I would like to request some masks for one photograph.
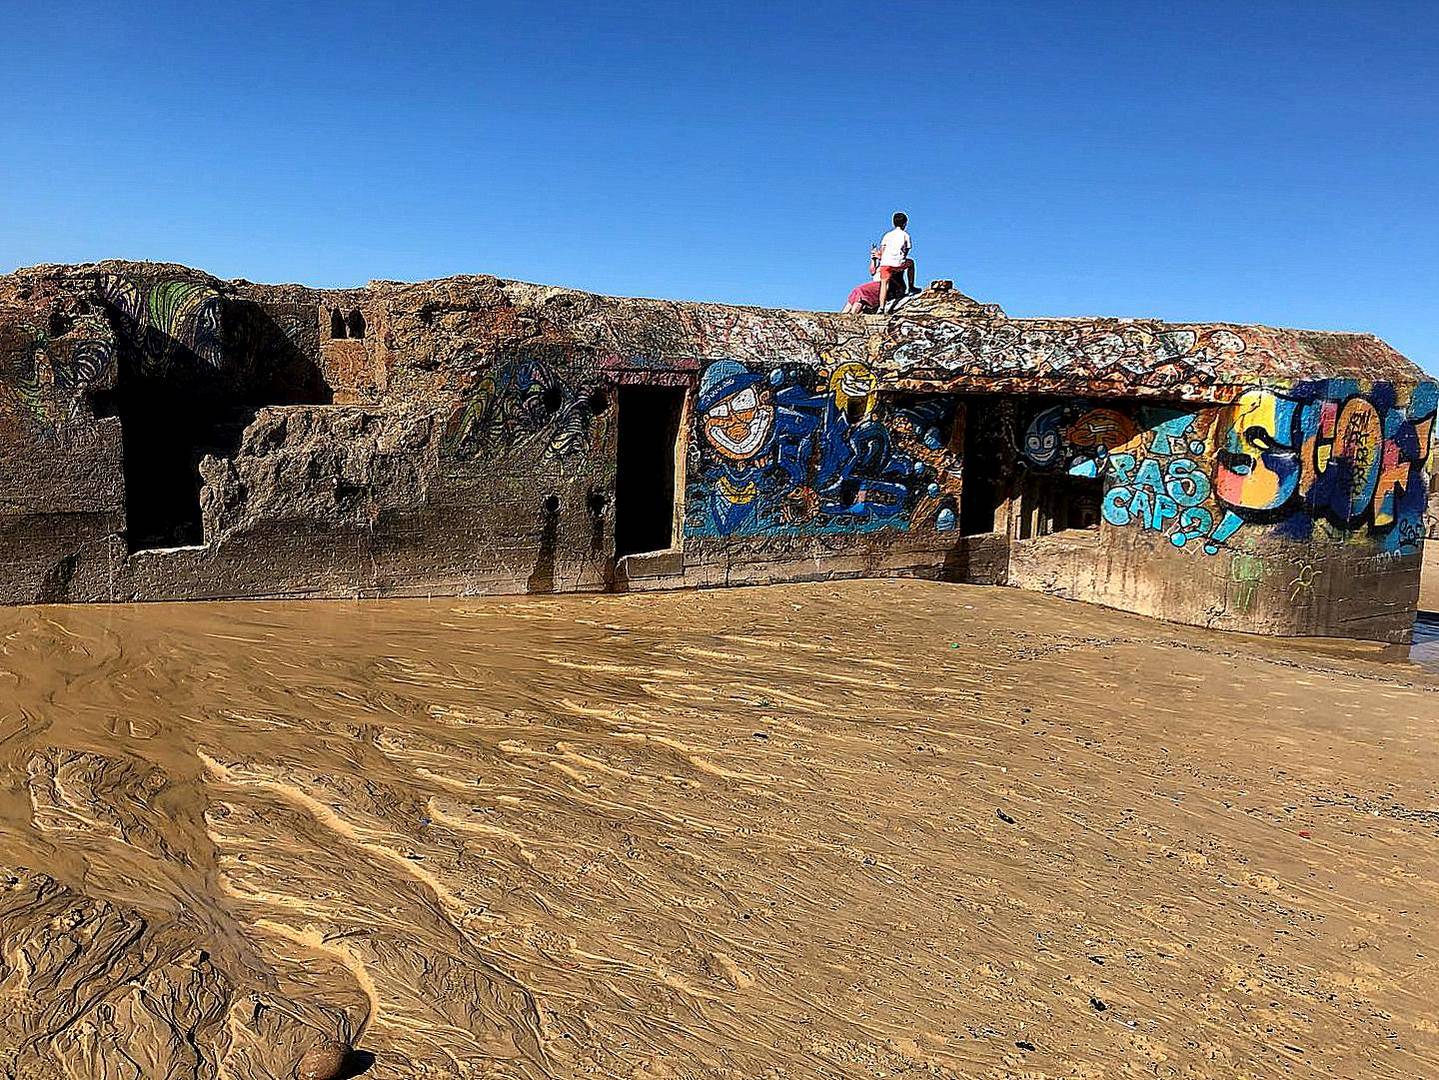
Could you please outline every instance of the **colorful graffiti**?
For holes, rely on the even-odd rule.
[[[696,405],[699,438],[692,443],[686,502],[686,534],[698,536],[821,534],[909,528],[916,520],[942,531],[956,527],[958,506],[953,486],[958,464],[946,448],[946,430],[953,417],[953,402],[943,398],[924,398],[881,415],[876,375],[862,363],[848,362],[818,371],[775,368],[766,375],[728,358],[709,364],[701,377]]]
[[[443,446],[447,453],[457,460],[468,461],[538,439],[542,439],[544,453],[563,459],[584,450],[603,438],[602,417],[609,402],[597,380],[577,386],[562,378],[556,367],[542,358],[510,358],[483,374],[448,420]]]
[[[0,326],[0,423],[8,429],[12,424],[32,435],[52,438],[70,423],[86,417],[94,394],[105,386],[113,375],[114,346],[102,336],[108,332],[99,316],[88,316],[71,325],[53,329],[42,320],[25,319]]]
[[[1047,408],[1039,412],[1030,423],[1022,440],[1021,451],[1026,463],[1033,468],[1070,471],[1084,463],[1102,460],[1110,450],[1128,443],[1139,433],[1135,421],[1117,408],[1093,405],[1081,400],[1074,400]],[[1098,475],[1099,467],[1080,470],[1083,475]]]
[[[1177,546],[1215,554],[1246,526],[1266,526],[1290,540],[1369,543],[1388,553],[1416,551],[1424,530],[1426,470],[1439,390],[1432,382],[1404,390],[1387,383],[1361,384],[1350,379],[1301,383],[1286,391],[1251,390],[1210,420],[1197,413],[1144,407],[1136,411],[1133,437],[1117,443],[1125,427],[1106,418],[1096,426],[1114,437],[1090,453],[1074,437],[1068,416],[1085,414],[1082,402],[1040,412],[1026,432],[1023,450],[1031,466],[1052,462],[1076,475],[1102,476],[1106,482],[1101,515],[1111,525],[1160,533]]]
[[[124,328],[134,339],[144,339],[144,347],[136,351],[141,370],[147,374],[159,374],[177,360],[190,356],[215,369],[222,365],[224,355],[221,318],[223,301],[217,290],[202,282],[174,280],[145,283],[111,275],[100,282],[99,291],[106,304],[117,313]]]
[[[1105,521],[1118,527],[1133,526],[1165,536],[1174,546],[1182,548],[1195,541],[1203,541],[1203,549],[1212,555],[1219,547],[1211,535],[1216,518],[1210,505],[1212,486],[1204,466],[1205,438],[1196,429],[1196,415],[1173,409],[1141,408],[1139,418],[1144,431],[1123,450],[1109,453],[1104,463],[1106,486],[1100,512]]]
[[[1439,390],[1432,382],[1401,390],[1388,383],[1360,384],[1349,379],[1303,383],[1281,394],[1267,390],[1249,390],[1224,411],[1216,453],[1214,481],[1215,496],[1230,518],[1273,525],[1279,534],[1292,539],[1362,540],[1376,542],[1382,551],[1416,551],[1423,536],[1426,495],[1426,474]]]

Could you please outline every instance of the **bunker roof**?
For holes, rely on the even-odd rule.
[[[386,344],[401,367],[414,355],[442,364],[471,340],[513,351],[530,345],[588,351],[619,367],[691,370],[713,359],[729,358],[756,365],[865,363],[889,389],[1139,396],[1197,401],[1229,401],[1247,388],[1334,379],[1415,383],[1428,380],[1417,366],[1373,335],[1223,323],[1174,323],[1148,318],[1010,318],[996,305],[981,303],[953,289],[932,289],[896,314],[867,316],[655,299],[620,298],[475,274],[415,283],[373,281],[361,289],[318,289],[296,284],[260,285],[240,279],[227,282],[195,269],[173,264],[110,261],[92,264],[35,266],[0,278],[0,307],[19,303],[71,307],[96,293],[104,279],[119,277],[140,283],[183,280],[205,285],[226,297],[263,303],[360,306],[385,326]]]

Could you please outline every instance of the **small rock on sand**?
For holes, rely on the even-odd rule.
[[[326,1040],[309,1049],[301,1058],[296,1071],[297,1080],[336,1080],[341,1076],[351,1049],[350,1045],[334,1040]]]

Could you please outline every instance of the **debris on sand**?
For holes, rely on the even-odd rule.
[[[300,1060],[296,1072],[297,1080],[340,1080],[353,1049],[347,1044],[336,1040],[328,1039],[308,1050]]]

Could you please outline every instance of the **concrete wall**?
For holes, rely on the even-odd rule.
[[[127,600],[256,596],[355,596],[662,588],[894,573],[1013,584],[1181,621],[1249,631],[1405,639],[1414,607],[1435,391],[1372,339],[1243,328],[1207,329],[1114,323],[905,322],[625,301],[479,278],[341,291],[219,282],[186,269],[114,264],[0,281],[0,601]],[[631,387],[668,388],[683,405],[677,446],[650,454],[639,482],[674,483],[673,530],[660,550],[616,558],[622,394]],[[1279,369],[1375,368],[1390,379],[1298,378],[1236,384],[1243,360]]]
[[[1427,455],[1435,408],[1434,387],[1326,380],[1243,394],[1233,404],[1208,408],[1008,395],[896,395],[879,392],[876,377],[860,363],[800,371],[718,361],[704,370],[690,443],[683,578],[698,584],[902,569],[1013,584],[1180,621],[1255,632],[1406,639],[1417,595]],[[964,535],[965,477],[987,467],[998,490],[990,539]],[[988,425],[991,453],[962,434]]]
[[[1261,632],[1406,640],[1416,600],[1424,527],[1426,466],[1435,411],[1434,384],[1407,387],[1352,380],[1322,380],[1247,392],[1229,406],[1200,409],[1067,404],[1038,412],[1024,438],[1026,464],[1104,476],[1100,528],[1083,544],[1067,534],[1016,543],[1011,558],[1011,583],[1187,622]],[[1071,449],[1063,435],[1100,427],[1129,437],[1096,453],[1089,445]]]
[[[123,557],[126,520],[120,425],[116,419],[97,415],[97,402],[114,387],[115,343],[107,321],[96,312],[77,304],[58,304],[42,295],[10,298],[0,304],[0,601],[110,599],[115,568]]]

